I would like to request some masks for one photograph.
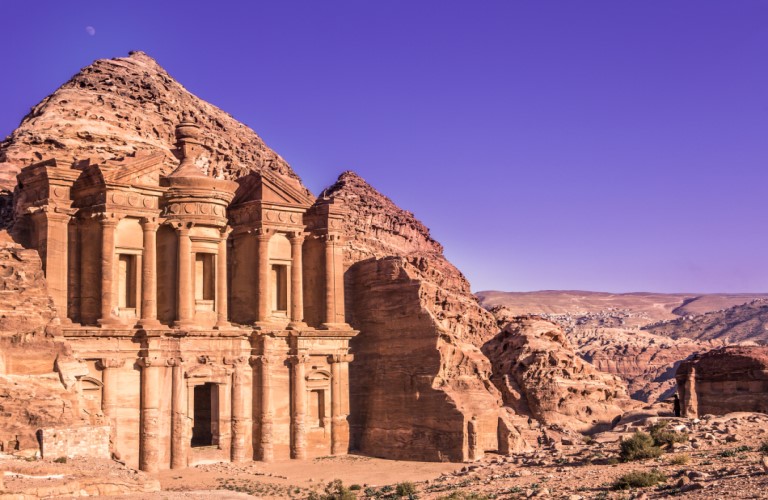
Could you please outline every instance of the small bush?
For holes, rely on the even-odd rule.
[[[352,491],[357,491],[362,489],[362,486],[358,484],[353,484],[348,488]]]
[[[655,469],[651,471],[637,471],[631,472],[622,476],[615,481],[612,488],[618,490],[624,490],[632,488],[640,488],[652,486],[667,480],[666,475]]]
[[[323,494],[315,492],[310,493],[307,500],[356,500],[357,496],[348,488],[344,486],[341,480],[337,479],[327,484]]]
[[[640,460],[659,457],[663,453],[662,449],[655,445],[654,439],[648,434],[643,432],[637,431],[629,438],[620,442],[620,451],[619,455],[621,460],[625,462],[629,461]]]
[[[377,491],[375,488],[371,487],[366,487],[364,491],[364,494],[368,497],[373,497],[377,496]]]
[[[669,465],[685,465],[689,463],[691,459],[690,455],[684,453],[682,454],[675,455],[669,458]]]
[[[67,457],[65,456],[61,456],[63,457],[59,457],[54,460],[55,463],[59,463],[66,464],[67,462]]]
[[[439,500],[488,500],[489,497],[485,495],[472,492],[467,492],[460,490],[456,490],[446,496],[439,497]]]
[[[758,449],[758,451],[764,454],[768,455],[768,441],[763,441]]]
[[[752,451],[752,448],[749,446],[744,445],[737,447],[735,450],[735,452],[740,453],[748,452]]]
[[[684,443],[688,441],[689,437],[687,433],[683,433],[668,429],[669,422],[665,421],[662,421],[649,426],[649,432],[654,441],[655,445],[660,447],[665,446],[670,447],[675,443]]]
[[[736,451],[732,449],[728,450],[724,450],[717,455],[724,458],[732,457],[736,456]]]
[[[411,497],[415,496],[416,492],[416,488],[414,484],[410,482],[397,483],[395,492],[397,496],[402,497]]]

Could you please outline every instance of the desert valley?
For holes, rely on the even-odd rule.
[[[350,170],[316,196],[305,186],[299,174],[247,126],[186,90],[150,56],[137,50],[126,57],[96,60],[35,106],[0,147],[0,499],[57,498],[108,495],[118,498],[443,498],[456,499],[513,498],[764,498],[768,483],[768,294],[676,294],[561,291],[475,293],[422,222]]]

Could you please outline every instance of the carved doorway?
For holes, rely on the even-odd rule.
[[[191,447],[201,447],[218,445],[219,415],[219,396],[218,385],[213,383],[207,383],[194,386],[194,406],[193,423],[191,443]]]

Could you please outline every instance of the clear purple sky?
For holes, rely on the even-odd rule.
[[[613,291],[768,292],[768,2],[760,0],[684,1],[377,1],[183,2],[146,1],[114,2],[0,0],[2,67],[0,82],[0,137],[10,133],[29,108],[94,59],[122,56],[137,48],[150,54],[187,88],[248,124],[288,161],[316,194],[342,171],[351,168],[428,225],[452,261],[470,278],[474,290],[584,289]]]

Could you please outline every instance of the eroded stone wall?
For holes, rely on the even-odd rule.
[[[110,430],[109,426],[82,426],[72,428],[50,427],[40,429],[40,444],[43,458],[49,459],[82,457],[105,458],[110,458],[110,451],[109,442]]]

